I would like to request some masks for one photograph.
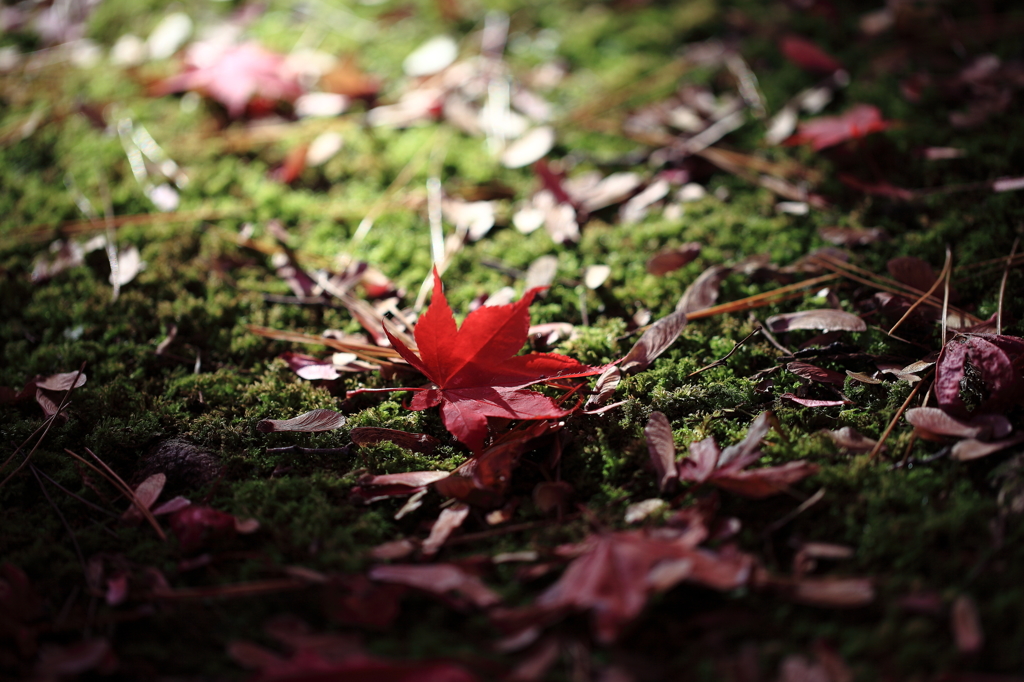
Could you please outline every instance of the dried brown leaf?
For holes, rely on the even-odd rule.
[[[722,281],[732,270],[726,266],[714,265],[703,272],[687,287],[676,306],[676,312],[690,313],[710,307],[717,301],[719,294],[719,288]]]
[[[259,422],[256,427],[259,432],[263,433],[286,432],[320,432],[338,429],[346,424],[346,418],[340,413],[325,409],[317,409],[305,413],[291,419],[281,420],[264,419]]]
[[[769,317],[766,321],[769,330],[775,333],[796,330],[846,331],[861,332],[867,329],[866,323],[859,316],[836,309],[827,308],[825,309],[802,311]]]
[[[377,427],[356,427],[351,430],[349,435],[352,442],[360,446],[374,445],[383,442],[390,442],[410,451],[431,454],[441,443],[438,439],[426,434],[411,433],[397,430]]]
[[[687,322],[686,314],[678,310],[652,324],[622,360],[619,366],[624,374],[631,375],[646,370],[654,360],[662,354],[677,339]]]
[[[790,372],[805,379],[821,383],[826,383],[842,387],[845,382],[846,375],[835,371],[815,366],[805,362],[795,361],[787,364],[786,369]]]
[[[678,477],[678,473],[675,461],[676,450],[674,444],[672,428],[666,416],[660,412],[652,412],[644,431],[650,458],[657,474],[660,489],[663,493],[672,481]]]

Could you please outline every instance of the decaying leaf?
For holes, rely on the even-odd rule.
[[[390,497],[414,495],[425,490],[430,485],[449,476],[449,472],[443,471],[418,471],[379,475],[366,475],[359,480],[359,485],[352,489],[353,498],[369,503]]]
[[[721,451],[712,437],[690,444],[689,456],[678,463],[680,480],[698,483],[707,482],[745,497],[762,498],[777,494],[790,485],[817,472],[818,466],[802,460],[791,462],[779,466],[747,470],[743,470],[762,456],[760,449],[761,440],[771,427],[772,413],[766,412],[760,415],[751,426],[746,437],[739,443]]]
[[[786,369],[790,372],[805,379],[817,382],[830,384],[841,387],[844,385],[846,376],[845,374],[813,365],[800,361],[794,361],[786,364]]]
[[[984,440],[1004,438],[1010,434],[1012,427],[1008,419],[1002,415],[992,414],[977,415],[966,421],[955,418],[939,408],[921,407],[908,409],[905,414],[906,419],[920,432],[936,436],[951,436]]]
[[[291,419],[281,420],[264,419],[259,422],[256,427],[259,432],[263,433],[286,432],[322,432],[340,428],[346,423],[346,418],[340,413],[325,409],[317,409],[302,414]]]
[[[666,274],[684,266],[698,257],[701,250],[701,244],[694,242],[689,242],[679,247],[662,251],[654,255],[647,261],[646,268],[648,273],[658,276]]]
[[[820,407],[832,407],[844,405],[853,404],[853,401],[845,398],[841,399],[825,400],[800,397],[792,393],[785,393],[778,397],[789,400],[805,407],[809,407],[813,408]]]
[[[438,595],[443,595],[453,592],[463,597],[478,608],[489,608],[501,602],[500,596],[489,588],[476,576],[453,564],[432,564],[424,565],[402,564],[377,565],[369,571],[369,577],[376,581],[402,585]]]
[[[622,360],[619,366],[622,372],[627,375],[635,374],[646,370],[650,364],[674,343],[686,325],[687,318],[685,313],[677,310],[656,322],[649,327]]]
[[[717,552],[696,547],[704,536],[684,533],[656,535],[643,531],[594,534],[575,549],[579,554],[559,579],[538,598],[533,607],[494,611],[493,618],[500,626],[516,631],[555,621],[572,612],[587,611],[591,613],[594,632],[599,641],[608,643],[618,638],[624,628],[639,615],[651,595],[668,589],[684,580],[719,590],[733,589],[748,582],[753,564],[753,558],[727,547]]]
[[[372,445],[383,442],[391,442],[410,451],[428,454],[432,452],[441,444],[439,440],[426,434],[421,434],[376,427],[356,427],[351,430],[349,434],[351,441],[360,446]]]
[[[702,273],[687,287],[676,306],[676,312],[690,313],[710,307],[717,301],[719,294],[719,288],[722,280],[732,272],[731,268],[720,265],[715,265],[710,267]]]
[[[647,445],[651,460],[657,474],[659,483],[659,489],[664,492],[671,481],[678,477],[675,459],[676,453],[671,425],[663,413],[659,412],[652,412],[644,431]]]
[[[860,433],[851,427],[846,426],[834,431],[825,432],[841,450],[854,453],[869,452],[876,446],[877,441],[866,436]],[[886,446],[882,446],[884,451]]]
[[[785,142],[790,145],[809,144],[817,151],[874,133],[883,131],[891,127],[892,123],[883,119],[880,110],[873,105],[857,104],[842,115],[821,117],[799,124],[797,132]]]
[[[1024,339],[1005,335],[985,334],[969,334],[954,338],[945,345],[937,362],[934,390],[938,405],[951,414],[962,417],[969,414],[968,407],[961,394],[963,386],[968,383],[967,374],[969,367],[975,376],[976,389],[979,393],[974,410],[978,412],[995,412],[1017,403],[1024,394],[1024,381],[1018,368],[1020,359],[1024,356]]]
[[[863,319],[856,315],[840,310],[828,308],[824,309],[802,311],[771,316],[766,321],[769,330],[776,333],[797,330],[844,331],[859,332],[866,331],[867,326]]]

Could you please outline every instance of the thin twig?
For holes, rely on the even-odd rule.
[[[816,493],[805,500],[795,509],[778,520],[767,526],[762,534],[766,536],[769,535],[787,524],[809,508],[822,500],[826,492],[826,488],[821,488]]]
[[[97,456],[86,447],[86,451],[102,465],[104,469],[98,467],[69,449],[65,448],[65,452],[84,464],[111,483],[135,505],[154,529],[161,540],[166,540],[166,535],[148,508],[139,501],[133,490],[129,487]]]
[[[763,327],[758,327],[745,337],[735,344],[733,348],[723,357],[689,374],[684,378],[688,379],[700,374],[711,369],[722,365],[747,341],[755,335],[762,331]]]
[[[942,310],[941,341],[943,349],[946,344],[948,316],[949,303],[950,285],[950,272],[948,269],[946,273]],[[947,260],[951,259],[951,250],[949,246],[946,247]]]
[[[918,306],[931,296],[944,279],[948,281],[948,277],[951,266],[951,255],[947,249],[946,260],[942,270],[928,291],[919,297],[907,310],[903,315],[892,327],[887,334],[891,336],[896,329],[909,317]]]
[[[1001,281],[999,292],[996,323],[996,334],[1000,336],[1002,328],[1002,317],[1005,289],[1011,264],[1019,244],[1020,239],[1017,236],[1012,246],[1010,254],[1006,262]]]
[[[777,288],[770,291],[757,294],[738,300],[687,313],[687,318],[690,320],[713,316],[722,313],[729,313],[763,306],[778,302],[776,297],[840,278],[838,274],[828,274]]]
[[[113,518],[118,518],[119,514],[103,508],[85,499],[73,492],[65,488],[60,484],[41,470],[35,469],[34,465],[30,465],[35,471],[53,485],[66,494],[94,510]]]
[[[70,396],[85,368],[84,361],[74,376],[70,386],[65,392],[55,412],[44,421],[45,428],[42,434],[19,466],[0,483],[0,489],[22,469],[28,464],[34,453],[45,438],[56,419],[68,405]],[[0,468],[2,471],[14,457],[40,429],[37,428],[8,458]]]
[[[73,544],[84,575],[87,574],[86,564],[80,546],[74,533],[60,509],[53,501],[39,476],[36,468],[30,464],[29,469],[33,474],[37,481],[43,494],[49,503],[54,509],[71,538]]]

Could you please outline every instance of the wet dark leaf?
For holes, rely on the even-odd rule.
[[[652,412],[644,431],[651,462],[654,467],[658,478],[660,491],[665,491],[671,481],[678,477],[675,459],[676,452],[671,425],[663,413],[659,412]]]

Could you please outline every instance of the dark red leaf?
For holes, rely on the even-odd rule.
[[[845,384],[846,374],[822,368],[800,361],[795,361],[787,364],[786,369],[790,372],[805,379],[821,383],[827,383],[841,387]]]
[[[905,414],[906,419],[918,430],[938,436],[953,436],[963,438],[974,438],[985,440],[1004,438],[1012,431],[1012,426],[1006,417],[996,414],[978,414],[969,420],[961,420],[956,418],[939,408],[922,407],[908,409]]]
[[[860,104],[853,107],[840,116],[825,116],[802,123],[798,127],[797,132],[786,141],[787,145],[810,144],[817,151],[854,139],[885,130],[892,126],[891,122],[883,120],[879,109],[872,105]]]
[[[479,608],[488,608],[501,602],[500,596],[485,585],[480,579],[454,564],[434,564],[424,565],[398,564],[374,566],[369,573],[369,577],[374,581],[403,585],[439,595],[454,592],[462,596]]]
[[[647,261],[646,268],[648,273],[658,276],[666,274],[682,267],[694,260],[700,254],[701,244],[694,242],[690,242],[676,248],[663,251],[656,254]]]
[[[959,417],[968,416],[968,410],[960,395],[962,381],[965,377],[965,363],[968,363],[980,373],[980,380],[988,396],[974,409],[981,412],[999,411],[1018,402],[1024,394],[1024,382],[1019,369],[1021,360],[1024,356],[1024,339],[1005,335],[983,334],[970,334],[952,339],[943,349],[937,362],[934,389],[938,405],[943,409]]]
[[[450,535],[464,523],[470,511],[470,507],[462,502],[443,509],[431,529],[430,534],[422,545],[422,551],[425,556],[431,556],[437,553]]]
[[[718,300],[720,283],[733,270],[725,266],[714,265],[703,272],[687,287],[676,306],[676,312],[690,313],[710,307]]]
[[[172,514],[169,521],[172,530],[178,539],[182,552],[186,554],[191,554],[211,543],[231,537],[236,533],[236,518],[232,515],[208,507],[192,505]]]
[[[594,634],[603,643],[614,641],[626,626],[640,614],[650,595],[663,591],[684,580],[721,590],[734,589],[748,582],[753,564],[752,557],[736,552],[724,551],[717,553],[696,547],[704,536],[684,533],[651,535],[642,530],[593,535],[576,548],[580,553],[559,579],[538,598],[535,606],[522,609],[495,612],[495,619],[499,624],[518,629],[551,622],[571,612],[591,611]]]
[[[928,291],[936,281],[936,274],[930,264],[919,258],[911,256],[890,259],[887,264],[887,269],[891,277],[901,283],[917,289],[923,292]]]
[[[340,375],[332,362],[323,360],[309,355],[291,352],[285,352],[277,357],[287,363],[290,369],[304,379],[311,380],[334,380],[340,378]]]
[[[411,433],[397,430],[375,427],[356,427],[351,430],[349,435],[352,442],[360,446],[372,445],[384,442],[390,442],[410,451],[428,454],[433,452],[440,444],[439,440],[426,434]]]
[[[341,428],[346,422],[346,418],[340,413],[325,409],[317,409],[286,420],[261,420],[256,427],[259,432],[263,433],[286,432],[322,432]]]
[[[619,366],[623,373],[629,375],[638,373],[647,369],[654,360],[673,344],[687,323],[687,318],[684,312],[676,311],[652,324],[644,333],[622,360]]]
[[[780,41],[779,46],[780,50],[787,59],[806,71],[820,75],[828,75],[842,68],[842,66],[837,60],[826,53],[812,41],[793,35],[786,35]]]
[[[676,452],[671,425],[663,413],[659,412],[652,412],[644,431],[647,445],[651,460],[657,474],[659,483],[659,490],[665,491],[669,483],[678,476],[675,460]]]
[[[690,444],[689,455],[679,463],[679,479],[696,483],[706,482],[744,496],[754,498],[762,498],[782,492],[788,486],[818,471],[818,466],[801,460],[787,463],[781,466],[744,470],[748,466],[761,458],[760,443],[770,428],[774,417],[770,412],[763,412],[753,423],[742,441],[723,450],[719,449],[712,437]]]
[[[449,472],[443,471],[416,471],[376,476],[368,475],[360,479],[359,486],[352,489],[353,497],[368,503],[389,497],[412,495],[426,489],[426,487],[449,476]]]

